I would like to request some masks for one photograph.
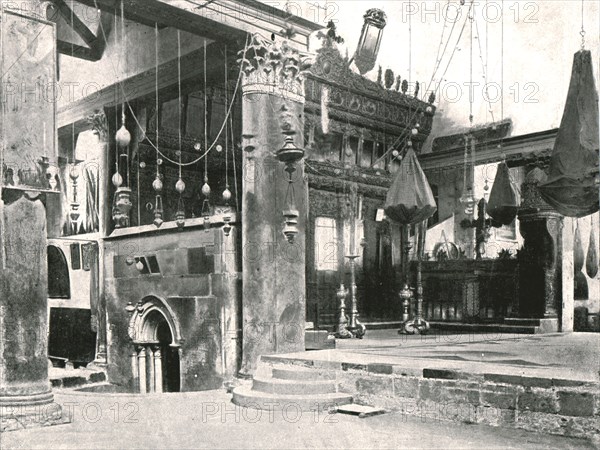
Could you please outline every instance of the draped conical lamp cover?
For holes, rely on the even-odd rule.
[[[591,228],[586,261],[586,271],[588,276],[593,279],[597,276],[599,268],[598,265],[599,265],[598,254],[596,248],[596,243],[593,223],[593,219],[591,222]]]
[[[595,87],[590,50],[581,50],[575,54],[570,84],[563,115],[551,158],[548,179],[545,183],[539,185],[539,190],[543,198],[560,213],[569,217],[583,217],[599,210],[598,187],[595,182],[598,171],[599,129],[598,95]]]
[[[487,209],[487,214],[495,220],[499,222],[503,225],[509,225],[515,218],[517,214],[519,205],[517,192],[510,178],[509,168],[504,161],[498,165],[497,173],[490,194]]]
[[[581,271],[584,265],[584,252],[579,226],[577,226],[575,231],[574,238],[574,272],[576,273]]]
[[[385,204],[385,212],[386,216],[395,221],[405,225],[419,223],[431,217],[435,212],[437,208],[433,194],[427,179],[420,165],[413,149],[410,147],[402,161],[388,192]]]

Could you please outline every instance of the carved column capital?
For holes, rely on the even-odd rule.
[[[241,50],[239,62],[243,73],[242,78],[242,87],[243,95],[259,93],[275,94],[304,104],[304,78],[312,65],[313,59],[308,53],[302,52],[290,45],[288,41],[274,42],[257,35],[253,35],[245,53]]]
[[[109,129],[106,115],[103,110],[97,110],[87,117],[87,121],[90,125],[94,133],[98,135],[104,142],[107,138]]]

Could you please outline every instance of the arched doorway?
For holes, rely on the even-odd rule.
[[[132,369],[134,390],[141,393],[179,392],[181,388],[180,373],[180,338],[177,324],[174,320],[169,308],[161,300],[154,298],[139,302],[130,324],[130,330],[135,350],[132,354]]]

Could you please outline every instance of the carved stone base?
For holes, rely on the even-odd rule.
[[[26,429],[44,427],[71,423],[71,417],[63,413],[61,405],[54,402],[40,405],[25,405],[0,406],[0,432],[16,431]]]

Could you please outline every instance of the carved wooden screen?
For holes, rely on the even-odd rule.
[[[47,174],[47,168],[55,159],[55,138],[56,66],[55,24],[4,10],[3,14],[0,40],[2,84],[0,83],[2,152],[1,156],[3,171],[0,182],[2,186],[24,189],[47,190],[51,188]]]

